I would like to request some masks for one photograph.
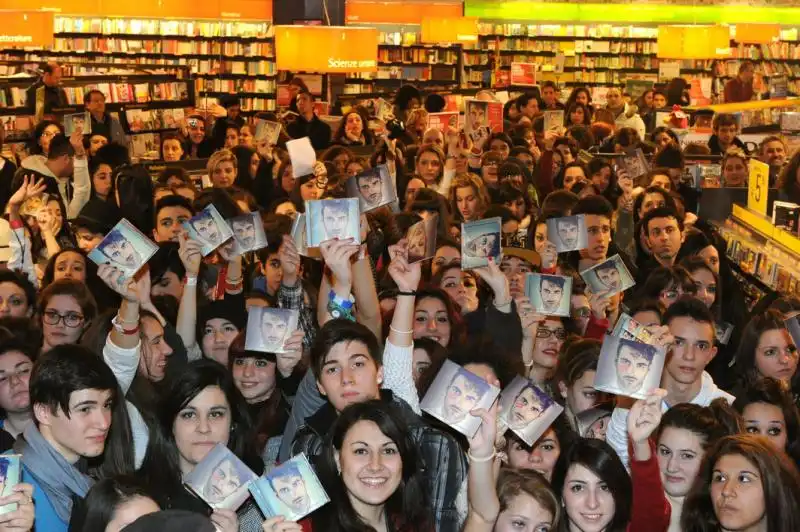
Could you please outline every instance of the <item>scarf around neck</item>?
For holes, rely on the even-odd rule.
[[[69,522],[72,509],[72,502],[73,496],[84,497],[92,485],[94,481],[71,464],[46,441],[35,424],[31,423],[17,440],[14,445],[14,451],[22,455],[22,462],[28,472],[39,484],[60,519],[65,522]]]

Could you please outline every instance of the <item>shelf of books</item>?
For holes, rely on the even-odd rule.
[[[379,33],[378,60],[378,69],[376,73],[362,74],[352,74],[346,78],[343,92],[347,95],[365,95],[382,92],[391,92],[406,83],[412,83],[426,90],[450,90],[461,86],[462,74],[462,62],[461,45],[427,45],[420,42],[419,26],[408,27],[385,25]]]
[[[275,108],[275,81],[276,77],[273,30],[271,23],[266,21],[228,21],[59,16],[55,18],[55,46],[47,50],[26,48],[1,50],[0,54],[6,59],[27,61],[44,60],[71,61],[140,63],[147,66],[186,67],[195,79],[195,91],[199,97],[217,97],[223,93],[247,92],[242,102],[244,110],[266,110]]]
[[[797,232],[797,217],[800,209],[795,209],[792,220],[782,218],[779,212],[771,218],[761,216],[739,205],[734,205],[731,215],[719,229],[727,244],[727,256],[734,264],[740,275],[762,292],[772,290],[782,294],[800,296],[800,271],[797,266],[800,261],[800,239]]]

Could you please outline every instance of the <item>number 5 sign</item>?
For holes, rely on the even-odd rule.
[[[763,216],[766,216],[768,199],[769,181],[769,168],[768,164],[752,159],[749,162],[749,172],[748,199],[747,206],[750,210],[758,213]]]

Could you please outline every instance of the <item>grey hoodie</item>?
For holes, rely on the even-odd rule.
[[[91,184],[88,167],[88,160],[86,157],[82,158],[74,158],[73,193],[72,201],[68,201],[67,194],[67,184],[70,178],[62,178],[56,177],[46,165],[47,159],[44,155],[31,155],[23,160],[21,164],[21,169],[30,170],[44,176],[52,178],[56,182],[62,200],[67,210],[67,218],[71,220],[77,217],[80,211],[89,200],[91,196]]]

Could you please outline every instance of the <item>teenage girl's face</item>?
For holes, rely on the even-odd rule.
[[[709,245],[701,250],[697,255],[702,258],[717,275],[719,275],[720,267],[720,262],[719,253],[713,245]]]
[[[478,206],[479,202],[476,192],[472,186],[460,187],[456,189],[455,197],[458,210],[463,220],[468,221],[473,221],[482,214],[478,212]]]
[[[293,169],[291,164],[287,164],[285,170],[282,175],[281,182],[281,186],[284,191],[288,194],[292,191],[294,184]]]
[[[583,532],[601,532],[605,530],[614,518],[615,510],[615,501],[606,482],[585,466],[578,463],[571,465],[566,475],[562,494],[561,494],[570,530],[579,530]]]
[[[788,442],[788,436],[786,426],[786,420],[782,409],[778,406],[772,404],[761,402],[748,404],[742,411],[742,415],[745,425],[745,431],[749,434],[754,434],[766,437],[781,451],[785,450]]]
[[[54,268],[54,281],[63,279],[67,279],[76,281],[85,282],[86,276],[86,259],[84,255],[73,251],[65,251],[59,255],[55,261]]]
[[[668,135],[670,134],[662,132],[657,135],[655,139],[656,145],[660,148],[662,148],[671,142],[673,138]]]
[[[9,282],[2,282],[0,285],[0,317],[29,317],[32,312],[32,302],[28,301],[27,295],[24,289],[15,283]]]
[[[744,187],[746,184],[748,176],[748,167],[746,161],[745,161],[738,157],[729,157],[726,161],[723,170],[723,179],[726,187]]]
[[[178,451],[181,470],[184,474],[192,471],[197,464],[205,458],[208,453],[216,444],[220,443],[227,446],[231,429],[232,419],[230,404],[221,388],[217,386],[208,386],[199,393],[182,409],[178,413],[173,422],[172,430],[176,446]]]
[[[721,530],[767,530],[767,524],[766,509],[764,491],[759,469],[751,462],[739,454],[730,454],[719,457],[714,465],[710,488],[711,501],[714,507],[714,512],[719,520]]]
[[[576,96],[575,102],[576,100],[576,102],[585,106],[588,106],[589,102],[588,99],[588,94],[584,91],[580,91]]]
[[[360,115],[357,113],[351,113],[347,116],[345,128],[346,132],[352,136],[356,137],[360,137],[363,131],[363,122]]]
[[[755,352],[755,365],[759,375],[776,379],[789,384],[798,369],[798,351],[786,328],[765,330],[760,336]]]
[[[53,347],[64,344],[68,344],[77,343],[84,329],[85,323],[84,313],[75,298],[70,295],[56,295],[51,297],[43,313],[45,314],[52,313],[54,316],[57,312],[62,318],[55,324],[49,324],[46,318],[42,320],[42,330],[45,341],[48,346]],[[74,327],[67,326],[65,322],[64,316],[67,316],[66,321],[79,321],[78,326]]]
[[[657,443],[657,458],[661,475],[662,483],[667,494],[673,497],[683,497],[688,493],[699,471],[705,452],[703,448],[703,437],[687,429],[669,426],[663,430]]]
[[[207,321],[203,331],[203,335],[201,341],[202,352],[206,358],[210,358],[226,366],[228,365],[228,353],[230,345],[235,338],[239,333],[238,328],[229,321],[222,318],[214,318]]]
[[[247,402],[252,404],[266,401],[272,394],[276,385],[276,363],[265,358],[247,357],[238,357],[233,361],[232,374],[236,386],[242,394]]]
[[[717,296],[717,285],[716,280],[712,272],[704,268],[699,269],[689,273],[694,283],[696,291],[696,297],[699,299],[709,308],[714,304]]]
[[[548,510],[531,495],[525,492],[520,492],[509,500],[505,509],[499,514],[494,527],[494,532],[538,532],[550,530],[554,519],[552,513]]]
[[[429,152],[424,152],[419,158],[417,165],[417,173],[427,185],[435,184],[441,175],[442,165],[440,159],[435,153]]]
[[[419,348],[415,348],[413,352],[412,363],[413,378],[415,383],[416,383],[422,374],[431,364],[431,359],[427,352],[423,349]]]
[[[590,409],[596,406],[601,398],[600,393],[594,389],[593,384],[596,374],[596,370],[586,370],[581,377],[574,382],[571,386],[566,387],[566,401],[570,411],[574,415]]]
[[[382,432],[374,421],[361,420],[354,424],[344,436],[341,448],[335,455],[342,479],[349,496],[369,506],[378,506],[384,504],[398,488],[402,480],[403,467],[402,458],[396,443]]]
[[[585,118],[585,112],[584,108],[580,107],[576,107],[570,114],[570,121],[572,125],[580,125],[584,124]]]
[[[611,175],[611,171],[610,167],[606,166],[601,168],[598,172],[592,174],[591,179],[592,184],[601,192],[605,192],[608,187],[610,183]]]
[[[51,218],[55,220],[55,224],[58,232],[62,228],[63,222],[63,217],[61,209],[59,204],[57,200],[52,200],[47,202],[46,208]]]
[[[105,199],[109,194],[111,190],[112,180],[112,170],[110,166],[106,164],[100,164],[92,176],[93,187],[96,193]]]
[[[240,129],[239,134],[239,144],[245,146],[250,147],[254,147],[254,136],[251,130],[250,126],[246,125]]]
[[[315,179],[310,179],[305,183],[300,186],[300,193],[301,197],[304,201],[315,200],[320,198],[324,189],[319,187]]]
[[[413,330],[415,339],[424,338],[430,338],[446,348],[450,342],[451,324],[447,310],[443,302],[436,298],[427,297],[418,301],[415,309]]]
[[[551,479],[553,470],[560,455],[561,450],[557,436],[553,429],[549,428],[535,443],[533,447],[529,447],[523,442],[515,438],[511,439],[508,444],[507,449],[508,458],[510,467],[517,469],[533,470],[543,475],[548,481]]]
[[[585,174],[582,168],[578,166],[574,166],[566,169],[564,173],[563,184],[565,189],[571,191],[573,186],[580,181],[584,181],[586,178]]]

